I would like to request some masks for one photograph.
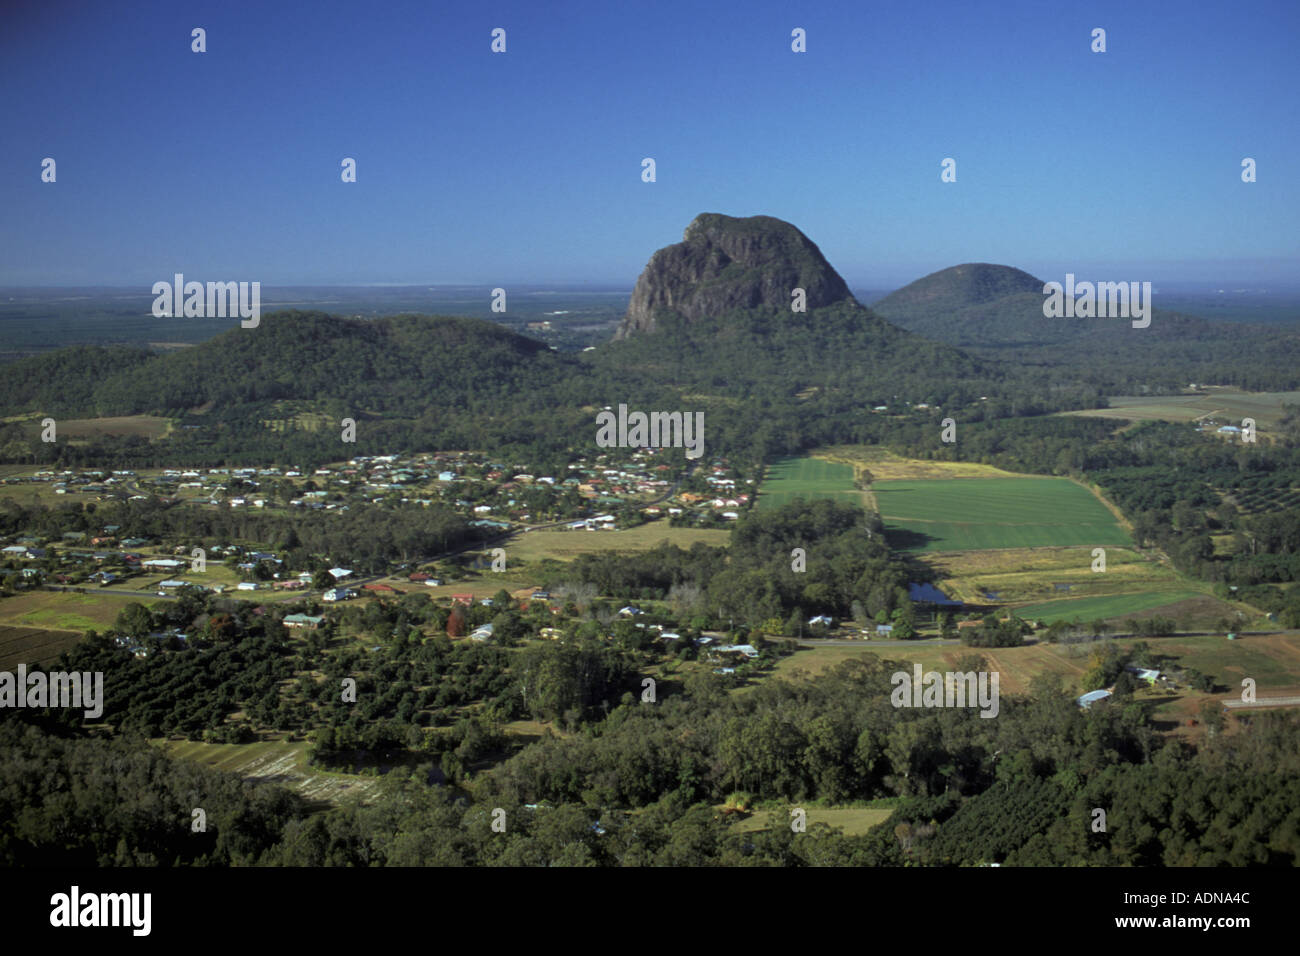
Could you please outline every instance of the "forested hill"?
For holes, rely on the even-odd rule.
[[[6,416],[41,414],[59,419],[146,414],[166,416],[177,425],[166,439],[150,443],[142,438],[99,439],[90,444],[38,442],[33,421],[0,425],[0,449],[8,460],[68,463],[190,465],[281,460],[319,463],[353,455],[449,448],[515,449],[560,456],[576,441],[577,428],[593,422],[592,401],[608,402],[581,360],[482,320],[424,316],[400,316],[371,320],[339,318],[319,313],[287,312],[263,315],[257,328],[238,327],[190,349],[160,354],[122,348],[75,348],[11,363],[0,385],[0,408]],[[356,421],[355,444],[340,445],[343,419]]]
[[[1011,267],[985,263],[967,263],[942,270],[923,277],[892,293],[872,306],[883,314],[894,312],[907,316],[936,315],[1002,299],[1008,296],[1029,293],[1041,296],[1044,283],[1028,273]]]
[[[160,354],[125,348],[77,347],[9,364],[0,386],[0,406],[10,413],[32,409],[54,413],[133,414],[178,414],[210,403],[230,408],[286,400],[338,403],[341,410],[353,415],[366,411],[418,416],[436,405],[468,406],[480,393],[486,401],[501,393],[540,388],[565,379],[580,364],[572,357],[553,352],[541,343],[480,320],[445,317],[398,316],[368,321],[297,311],[265,315],[255,329],[234,328],[196,347]]]
[[[692,322],[664,313],[659,328],[579,355],[560,353],[483,320],[405,316],[370,321],[296,312],[265,315],[256,329],[235,328],[201,345],[164,355],[122,348],[79,347],[12,363],[0,387],[0,411],[9,416],[53,415],[56,419],[132,415],[164,415],[178,426],[161,442],[127,439],[88,446],[33,444],[33,423],[0,425],[0,449],[19,460],[89,462],[104,452],[110,462],[190,464],[273,458],[320,462],[339,458],[339,422],[350,417],[358,423],[353,455],[440,448],[486,448],[548,455],[594,451],[595,412],[623,402],[633,409],[705,412],[707,448],[754,460],[823,442],[874,440],[884,424],[870,409],[879,404],[968,405],[1012,387],[1025,387],[1046,401],[1047,388],[1011,382],[958,351],[900,330],[851,301],[797,315],[769,308],[742,309]]]
[[[180,465],[276,458],[318,462],[338,459],[341,421],[350,417],[358,423],[353,455],[441,448],[470,448],[551,456],[595,451],[595,414],[604,406],[705,413],[707,449],[753,461],[826,442],[878,440],[889,425],[871,410],[879,405],[927,420],[950,408],[995,408],[980,402],[1014,392],[1018,409],[1040,411],[1091,405],[1096,394],[1002,370],[898,328],[859,305],[814,244],[792,225],[770,217],[737,218],[705,213],[687,227],[685,241],[657,252],[638,285],[622,339],[580,355],[562,354],[482,320],[415,315],[360,321],[307,311],[266,314],[255,328],[239,327],[192,348],[157,356],[121,348],[77,348],[10,364],[0,391],[0,414],[30,419],[0,426],[0,451],[10,460],[147,462],[141,456]],[[78,418],[144,414],[165,416],[177,426],[166,439],[149,444],[142,438],[42,447],[33,441],[33,415]],[[806,292],[805,311],[791,300],[795,287]]]
[[[1300,384],[1300,333],[1273,325],[1215,322],[1158,308],[1152,310],[1149,328],[1134,328],[1128,318],[1045,318],[1043,280],[1009,266],[977,263],[955,266],[924,277],[874,303],[872,309],[900,327],[985,358],[1056,370],[1071,376],[1083,376],[1111,393],[1180,387],[1192,381],[1257,389],[1291,389]],[[1050,276],[1050,280],[1063,284],[1065,276]],[[1099,277],[1079,275],[1075,283]],[[1153,290],[1153,302],[1159,304],[1159,290]]]

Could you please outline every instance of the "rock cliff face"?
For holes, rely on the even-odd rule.
[[[707,212],[696,217],[685,230],[683,242],[657,250],[637,281],[626,315],[614,338],[623,339],[635,333],[655,331],[655,312],[670,309],[689,321],[721,314],[733,309],[767,306],[790,310],[794,288],[804,288],[808,310],[853,298],[847,286],[823,256],[817,246],[793,225],[769,216],[738,218]]]

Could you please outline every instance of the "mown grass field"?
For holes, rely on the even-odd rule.
[[[0,485],[0,500],[7,500],[26,507],[39,503],[50,506],[69,501],[77,501],[89,495],[56,495],[52,483],[25,483],[18,484]]]
[[[950,479],[875,482],[871,487],[894,548],[910,551],[958,551],[1063,546],[1130,546],[1130,537],[1111,513],[1090,491],[1065,478],[1016,478]]]
[[[118,596],[93,593],[81,594],[73,592],[36,590],[16,595],[0,602],[0,624],[15,626],[48,628],[83,632],[87,629],[102,629],[114,622],[127,602]]]
[[[1214,696],[1240,696],[1242,678],[1249,677],[1256,680],[1258,697],[1280,696],[1297,693],[1300,682],[1300,632],[1287,632],[1277,634],[1240,636],[1235,642],[1218,635],[1153,640],[1148,643],[1156,652],[1178,657],[1181,663],[1211,675],[1229,688],[1229,693]]]
[[[508,571],[512,558],[525,561],[534,561],[549,557],[561,560],[571,560],[582,554],[613,552],[628,553],[649,550],[664,541],[688,550],[697,541],[714,547],[728,544],[730,531],[723,529],[673,528],[665,518],[633,528],[613,531],[557,530],[548,529],[521,533],[504,544]]]
[[[808,499],[829,498],[859,506],[866,502],[863,493],[854,487],[854,469],[851,464],[810,457],[796,457],[778,460],[769,467],[759,493],[758,508],[768,510],[781,507],[798,498]]]

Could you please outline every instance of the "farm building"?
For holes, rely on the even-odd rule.
[[[740,645],[725,646],[715,649],[718,654],[741,654],[748,658],[755,658],[759,654],[758,650],[751,645],[745,644]]]
[[[305,628],[314,629],[318,627],[325,618],[322,616],[315,616],[298,613],[286,615],[283,622],[285,626],[291,628]]]
[[[1111,692],[1107,690],[1094,690],[1077,698],[1077,702],[1079,706],[1085,709],[1090,708],[1093,704],[1111,697]]]

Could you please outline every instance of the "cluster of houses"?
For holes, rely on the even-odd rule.
[[[58,493],[98,492],[102,498],[126,497],[188,502],[198,506],[257,509],[282,507],[342,512],[359,503],[447,504],[477,526],[504,530],[520,523],[572,519],[568,526],[576,530],[605,530],[616,528],[613,510],[664,497],[680,474],[681,462],[656,447],[628,451],[604,452],[569,463],[562,474],[532,474],[525,465],[500,461],[475,452],[447,452],[406,455],[359,456],[329,467],[228,467],[184,470],[171,467],[145,476],[129,470],[40,471],[31,476],[4,478],[4,482],[49,482]],[[724,460],[716,460],[701,469],[689,485],[672,498],[643,508],[648,518],[715,514],[734,521],[751,502],[753,479],[741,479]]]
[[[51,582],[62,584],[72,583],[107,586],[141,575],[166,575],[155,585],[163,595],[187,585],[220,593],[226,589],[223,585],[208,585],[181,577],[194,568],[193,548],[180,546],[150,554],[132,549],[150,545],[149,539],[133,537],[119,538],[117,525],[107,525],[89,539],[84,532],[68,532],[51,541],[24,535],[0,548],[0,560],[31,562],[41,565],[21,569],[22,577],[39,577],[44,571]],[[293,576],[283,570],[284,561],[273,553],[235,545],[218,545],[205,549],[204,561],[222,561],[233,556],[238,558],[235,568],[251,578],[261,565],[268,570],[270,581],[241,581],[234,587],[240,591],[309,589],[314,575],[307,570]],[[353,574],[349,569],[333,568],[329,571],[337,582]],[[86,551],[82,546],[86,542],[96,546],[109,545]]]
[[[1220,424],[1215,418],[1203,418],[1192,423],[1198,432],[1216,434],[1225,438],[1241,438],[1244,430],[1240,424],[1228,423]]]

